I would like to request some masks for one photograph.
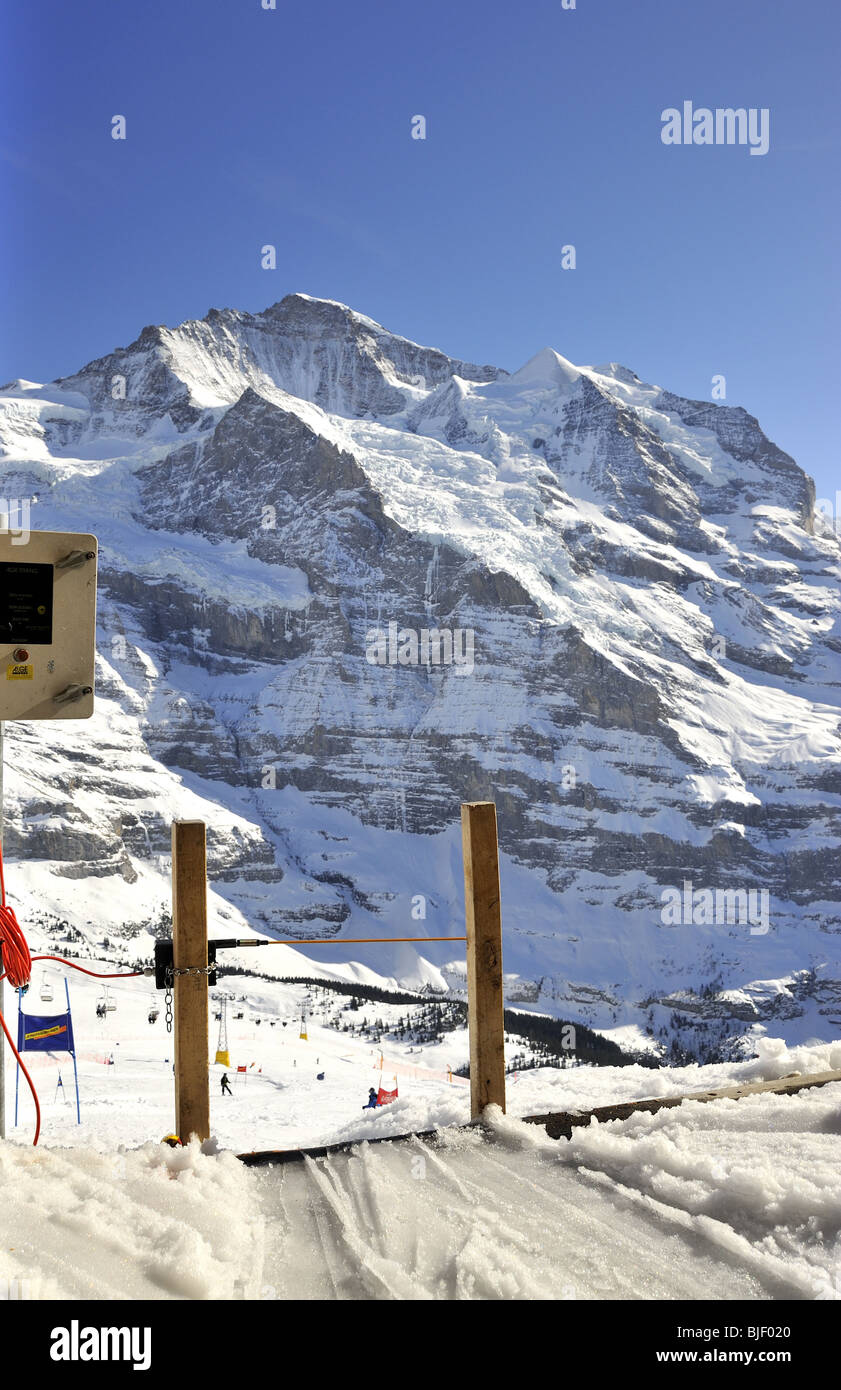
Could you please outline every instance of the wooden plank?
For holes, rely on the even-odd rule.
[[[176,974],[174,978],[175,1079],[176,1132],[185,1145],[194,1134],[203,1140],[210,1138],[209,1067],[208,975]],[[173,956],[174,971],[190,967],[206,968],[208,963],[205,824],[200,821],[177,821],[172,824]]]
[[[378,1136],[371,1138],[364,1136],[354,1140],[338,1142],[334,1144],[302,1149],[255,1151],[237,1154],[237,1158],[248,1166],[261,1166],[303,1161],[307,1158],[328,1158],[336,1154],[346,1154],[351,1152],[363,1143],[367,1146],[403,1142],[414,1140],[431,1144],[440,1139],[442,1129],[434,1129],[394,1135]],[[470,1129],[470,1125],[454,1127],[461,1129]]]
[[[739,1099],[752,1094],[768,1093],[777,1094],[794,1094],[801,1090],[841,1081],[841,1071],[830,1071],[802,1076],[794,1074],[777,1080],[745,1084],[708,1091],[684,1093],[679,1095],[653,1098],[604,1106],[581,1112],[554,1112],[523,1117],[523,1122],[544,1126],[551,1138],[570,1137],[574,1127],[590,1125],[592,1118],[600,1123],[626,1118],[635,1113],[655,1113],[664,1108],[676,1107],[687,1101],[706,1103],[721,1099]]]
[[[464,803],[461,808],[464,865],[471,1101],[471,1116],[479,1118],[487,1104],[497,1104],[505,1111],[505,1075],[501,915],[496,808],[493,802]]]

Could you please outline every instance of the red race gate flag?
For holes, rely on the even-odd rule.
[[[377,1103],[381,1106],[392,1102],[398,1098],[398,1089],[396,1088],[392,1091],[387,1091],[380,1087],[377,1094]]]

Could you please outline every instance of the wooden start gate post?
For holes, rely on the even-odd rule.
[[[175,1084],[176,1132],[185,1145],[194,1134],[202,1141],[210,1137],[208,1048],[209,1044],[208,1004],[208,974],[174,974]],[[199,821],[175,821],[172,825],[173,961],[174,971],[197,967],[205,972],[208,963],[205,823]]]
[[[497,1104],[505,1111],[504,1023],[500,892],[496,808],[493,802],[464,803],[461,808],[465,887],[466,934],[471,1101],[471,1117],[479,1119],[486,1105]]]

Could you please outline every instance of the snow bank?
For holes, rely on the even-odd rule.
[[[734,1068],[739,1080],[746,1082],[780,1079],[795,1073],[803,1075],[841,1069],[841,1041],[827,1044],[815,1043],[792,1047],[787,1046],[784,1040],[773,1038],[759,1038],[754,1041],[757,1057]]]
[[[29,1297],[45,1299],[229,1299],[258,1297],[265,1229],[248,1171],[231,1153],[204,1154],[196,1141],[179,1151],[160,1144],[147,1144],[139,1149],[108,1154],[85,1149],[24,1148],[0,1142],[0,1186],[4,1195],[0,1223],[3,1266],[0,1277],[26,1281]]]
[[[562,1142],[562,1161],[576,1165],[582,1174],[597,1176],[632,1197],[636,1205],[649,1207],[739,1258],[766,1279],[779,1297],[841,1298],[841,1186],[838,1175],[841,1152],[841,1102],[838,1085],[790,1096],[760,1095],[711,1103],[685,1102],[680,1108],[633,1116],[626,1120],[574,1130],[571,1140]]]
[[[6,1258],[0,1276],[26,1281],[32,1298],[163,1299],[724,1299],[829,1299],[841,1293],[841,1187],[837,1181],[841,1128],[837,1086],[791,1095],[698,1104],[578,1130],[571,1140],[551,1141],[540,1128],[490,1109],[488,1126],[444,1129],[433,1143],[362,1144],[330,1158],[252,1170],[212,1143],[176,1151],[153,1144],[117,1154],[0,1145],[0,1245]],[[369,1117],[371,1136],[430,1118],[407,1099]]]
[[[811,1074],[841,1069],[841,1043],[814,1043],[790,1047],[781,1039],[757,1037],[750,1040],[758,1055],[744,1062],[649,1069],[637,1065],[619,1068],[586,1066],[563,1070],[544,1068],[521,1073],[507,1082],[507,1106],[509,1113],[523,1114],[585,1110],[628,1101],[697,1092],[756,1082],[776,1080],[794,1074]]]

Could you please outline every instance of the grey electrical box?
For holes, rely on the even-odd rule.
[[[0,720],[87,719],[93,714],[96,616],[97,543],[93,535],[73,533],[0,531]]]

